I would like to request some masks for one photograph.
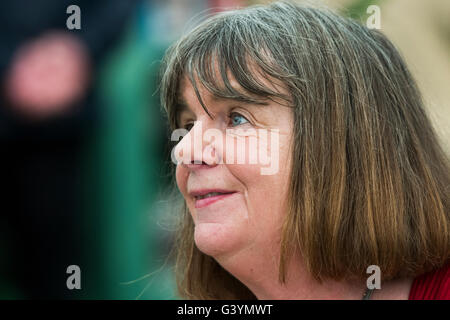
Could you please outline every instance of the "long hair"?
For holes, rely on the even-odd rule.
[[[419,90],[399,53],[384,35],[338,15],[327,9],[282,2],[277,2],[266,6],[255,6],[216,15],[208,19],[173,45],[165,55],[161,86],[161,101],[166,111],[172,129],[176,129],[180,79],[186,76],[192,83],[201,104],[207,110],[198,91],[199,83],[216,96],[251,102],[255,96],[266,98],[280,98],[293,108],[294,121],[291,178],[286,216],[282,234],[279,277],[280,283],[285,281],[289,257],[300,252],[308,270],[318,281],[351,277],[365,277],[368,265],[379,265],[384,280],[416,276],[440,267],[450,259],[450,178],[449,161],[426,114]],[[224,269],[212,258],[198,250],[194,242],[194,223],[185,205],[181,216],[176,248],[177,255],[176,272],[179,291],[182,297],[198,299],[255,299],[253,293]],[[289,97],[266,86],[257,79],[261,76],[283,83]],[[241,87],[233,88],[228,77],[230,72]]]

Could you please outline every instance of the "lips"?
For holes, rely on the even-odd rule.
[[[213,197],[225,194],[227,193],[214,192],[210,192],[212,193],[208,193],[204,195],[200,195],[195,197],[195,199],[199,200],[211,197]]]
[[[193,198],[194,196],[195,202],[195,208],[202,208],[207,206],[219,200],[221,200],[229,197],[236,192],[234,191],[225,190],[221,189],[206,189],[202,190],[195,190],[189,193]]]

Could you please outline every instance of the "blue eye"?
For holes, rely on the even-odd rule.
[[[230,116],[232,124],[232,126],[236,126],[244,124],[249,122],[246,118],[239,114],[240,113],[232,112]]]

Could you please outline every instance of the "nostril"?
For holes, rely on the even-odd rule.
[[[207,163],[201,160],[193,160],[192,159],[191,164],[196,165],[207,165]]]
[[[187,164],[186,163],[186,167],[192,170],[196,170],[198,169],[214,167],[216,165],[214,164],[208,164],[207,162],[199,160],[193,160]]]

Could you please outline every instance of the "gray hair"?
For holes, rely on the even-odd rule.
[[[197,80],[215,96],[250,102],[261,102],[261,98],[278,97],[297,107],[309,105],[317,96],[309,93],[314,85],[325,94],[327,78],[334,77],[344,80],[350,78],[346,64],[365,65],[357,61],[363,59],[386,59],[385,64],[389,65],[388,60],[374,38],[374,33],[355,22],[336,15],[325,8],[318,9],[311,6],[300,7],[290,2],[280,1],[267,6],[259,5],[240,10],[224,12],[210,18],[174,44],[168,51],[164,62],[161,97],[161,103],[168,112],[171,125],[177,124],[174,115],[178,86],[182,75],[187,75],[193,85],[198,98],[206,112],[208,111],[199,93]],[[261,83],[258,79],[260,75],[281,81],[291,94],[288,96]],[[242,88],[235,88],[231,85],[228,72],[234,77]],[[257,70],[249,69],[256,64]],[[217,77],[216,66],[221,77]],[[300,97],[302,101],[294,101]],[[363,75],[365,70],[359,70]],[[345,54],[350,51],[353,55]]]

